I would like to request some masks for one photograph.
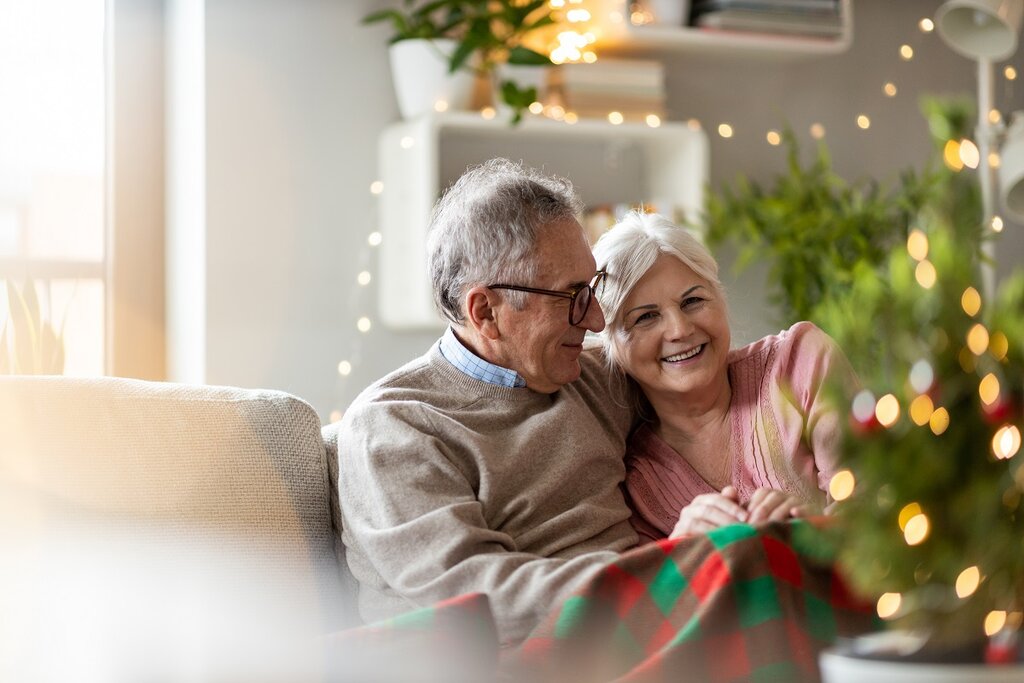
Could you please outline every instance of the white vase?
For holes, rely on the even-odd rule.
[[[463,110],[469,108],[475,82],[475,74],[468,69],[462,69],[452,74],[448,73],[448,59],[456,47],[456,41],[448,39],[410,39],[394,43],[389,50],[393,82],[400,112],[404,119],[410,119],[432,111]]]

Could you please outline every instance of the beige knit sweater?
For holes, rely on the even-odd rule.
[[[443,358],[436,344],[424,355],[367,388],[345,413],[339,437],[339,487],[348,563],[360,586],[359,604],[362,617],[369,622],[470,591],[488,593],[503,644],[520,642],[552,606],[639,540],[628,522],[630,513],[619,487],[624,478],[623,452],[631,415],[622,385],[610,381],[598,349],[586,350],[581,357],[582,377],[551,395],[486,384],[464,375]]]

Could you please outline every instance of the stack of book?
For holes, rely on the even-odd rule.
[[[547,104],[558,105],[582,118],[604,118],[614,111],[621,113],[624,120],[642,121],[652,113],[664,119],[665,109],[664,71],[661,62],[650,60],[602,59],[592,63],[570,63],[551,67],[548,76]]]
[[[840,0],[694,0],[692,11],[692,23],[698,27],[721,30],[832,37],[838,36],[842,30],[842,18],[840,14]]]

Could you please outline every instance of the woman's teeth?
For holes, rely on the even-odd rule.
[[[702,344],[689,351],[663,358],[664,362],[677,362],[691,358],[698,354],[704,348],[704,344]]]

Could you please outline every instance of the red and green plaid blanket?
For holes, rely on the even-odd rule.
[[[839,636],[867,632],[875,627],[872,608],[853,599],[833,569],[832,553],[819,531],[806,521],[761,526],[733,525],[705,534],[647,544],[626,553],[553,611],[520,647],[498,659],[496,633],[485,596],[466,596],[348,633],[343,640],[365,654],[387,652],[390,665],[414,653],[432,655],[415,664],[420,680],[474,680],[588,682],[624,681],[633,682],[819,681],[817,654]],[[458,666],[459,658],[472,656],[470,666]]]

